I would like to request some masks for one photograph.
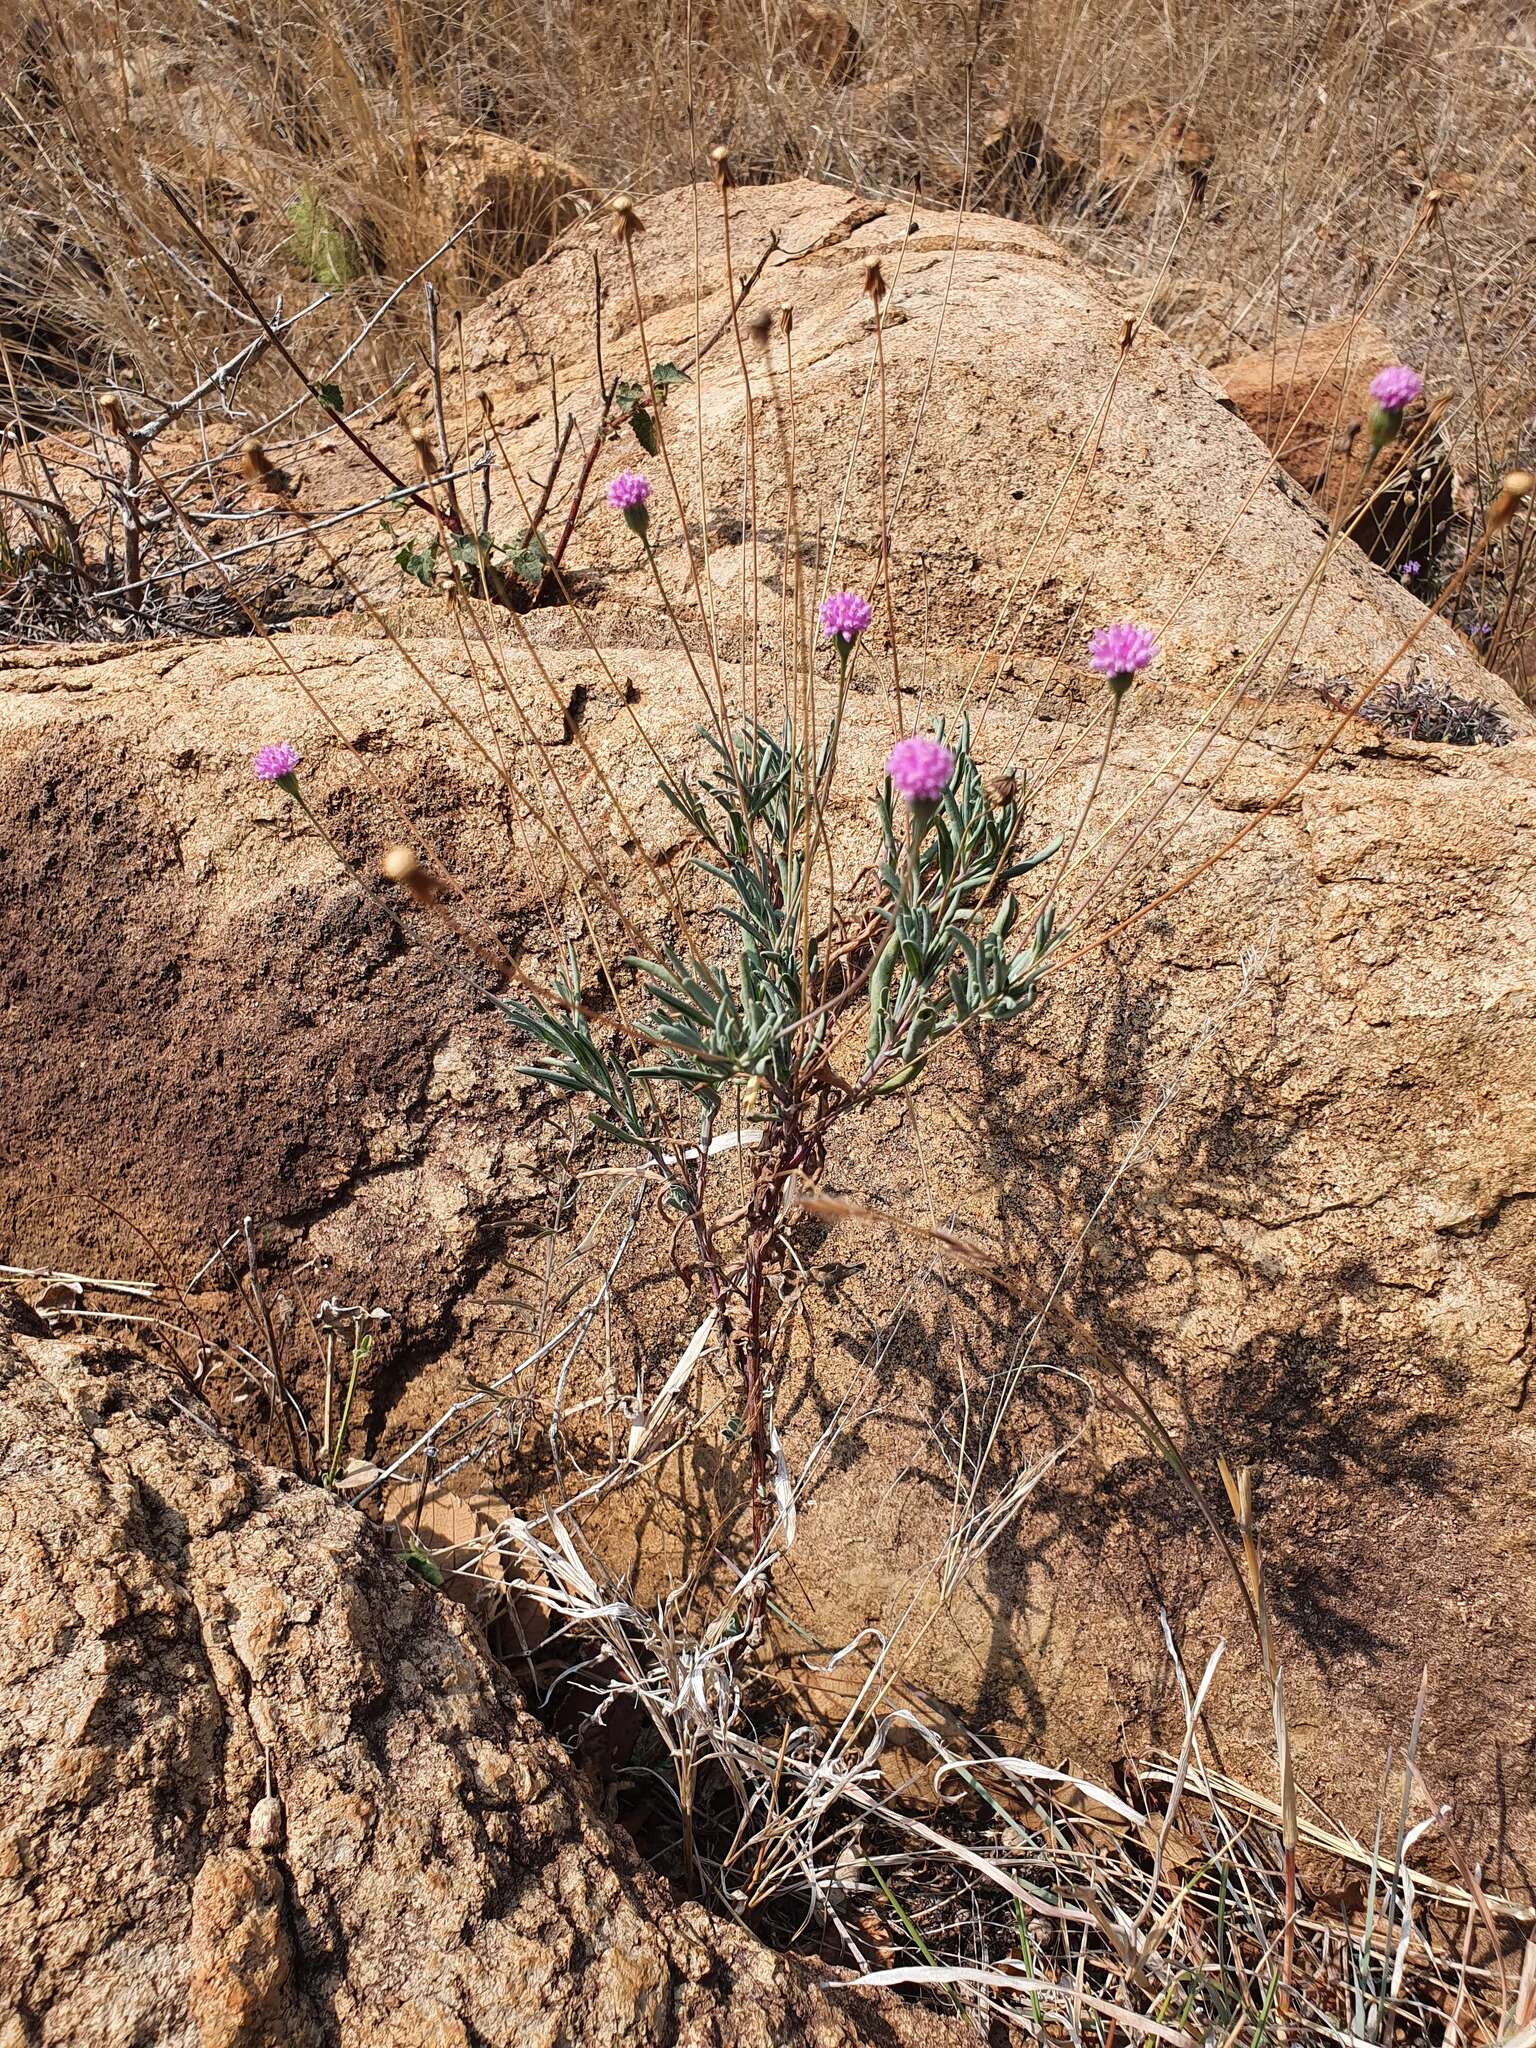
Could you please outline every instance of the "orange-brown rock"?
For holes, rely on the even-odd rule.
[[[1187,114],[1148,98],[1134,97],[1115,100],[1106,107],[1100,125],[1100,175],[1122,200],[1146,192],[1165,171],[1175,170],[1188,180],[1197,201],[1202,198],[1215,155],[1213,146]]]
[[[9,1621],[0,1642],[0,1755],[9,1788],[0,1827],[0,2039],[50,2048],[103,2048],[133,2039],[175,2048],[306,2048],[503,2043],[642,2048],[909,2048],[961,2039],[947,2021],[874,1995],[821,1991],[806,1968],[770,1954],[739,1928],[671,1896],[577,1786],[564,1753],[537,1727],[458,1609],[404,1570],[357,1513],[233,1452],[194,1393],[143,1360],[101,1341],[81,1348],[22,1334],[0,1320],[0,1445],[8,1517],[0,1581]]]
[[[860,35],[847,15],[834,5],[818,4],[818,0],[793,0],[789,13],[791,35],[799,59],[820,82],[832,88],[849,84],[856,74],[861,46]]]
[[[982,124],[977,140],[974,188],[981,204],[1014,217],[1033,219],[1071,194],[1086,189],[1091,167],[1052,138],[1036,116],[1023,109],[1009,106],[994,109]]]

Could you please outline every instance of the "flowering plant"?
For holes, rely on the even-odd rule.
[[[707,1280],[719,1336],[739,1366],[750,1468],[754,1572],[766,1570],[773,1530],[771,1475],[778,1469],[772,1334],[792,1263],[788,1234],[800,1193],[819,1182],[836,1125],[872,1098],[911,1086],[938,1045],[970,1025],[1011,1020],[1030,1006],[1052,945],[1052,911],[1039,908],[1017,942],[1020,906],[1011,886],[1055,853],[1056,843],[1022,852],[1019,793],[988,798],[963,725],[952,748],[943,737],[910,736],[893,746],[875,806],[883,849],[854,902],[817,914],[806,853],[819,835],[836,748],[830,734],[812,764],[791,723],[776,732],[748,726],[728,741],[703,733],[714,763],[701,777],[667,776],[660,789],[697,836],[692,866],[728,922],[731,943],[715,959],[673,949],[627,960],[638,1012],[628,1032],[601,1024],[585,997],[574,954],[549,1001],[525,992],[503,998],[507,1018],[540,1049],[522,1072],[587,1103],[597,1130],[643,1153],[664,1188],[663,1203],[693,1247],[685,1271]],[[751,1151],[750,1191],[729,1222],[718,1214],[712,1169],[727,1122],[726,1147]]]

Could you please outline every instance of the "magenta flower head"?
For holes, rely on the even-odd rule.
[[[1118,622],[1098,629],[1090,639],[1089,664],[1107,679],[1117,701],[1129,687],[1134,676],[1156,659],[1159,651],[1154,636],[1146,629],[1129,622]]]
[[[292,793],[293,782],[302,757],[296,746],[287,740],[264,745],[255,756],[253,764],[256,777],[261,783],[282,785]]]
[[[940,741],[925,735],[910,735],[897,741],[890,751],[886,765],[886,772],[897,794],[911,806],[936,804],[941,798],[954,772],[955,758],[951,749]]]
[[[829,594],[821,603],[819,615],[823,634],[832,640],[838,656],[841,677],[845,678],[849,659],[858,638],[871,625],[873,613],[869,602],[857,593],[845,590]]]
[[[1417,371],[1405,365],[1393,365],[1383,369],[1370,383],[1370,395],[1377,405],[1389,412],[1400,412],[1422,395],[1424,388],[1424,377]]]
[[[850,590],[828,594],[820,608],[820,623],[824,635],[849,645],[870,626],[873,617],[871,606],[864,597]]]
[[[614,478],[608,486],[607,498],[611,507],[621,512],[627,526],[642,539],[646,538],[648,526],[647,502],[651,493],[651,484],[647,477],[638,472],[624,471]]]
[[[1418,559],[1410,559],[1402,563],[1399,572],[1400,578],[1405,582],[1411,581],[1420,575],[1422,566]]]
[[[1370,421],[1370,448],[1373,457],[1400,433],[1403,409],[1421,397],[1424,390],[1424,379],[1419,372],[1405,365],[1392,365],[1381,370],[1370,383],[1369,392],[1374,403]]]

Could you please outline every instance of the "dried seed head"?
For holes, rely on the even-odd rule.
[[[442,882],[422,865],[414,851],[403,844],[387,848],[380,860],[380,870],[383,876],[405,890],[418,905],[428,906],[444,893]]]
[[[1123,317],[1119,346],[1121,353],[1128,352],[1132,346],[1135,338],[1137,323],[1136,317],[1128,314]]]
[[[283,501],[294,515],[302,519],[306,516],[296,502],[296,485],[292,476],[274,463],[259,440],[252,437],[243,442],[241,448],[242,466],[252,481],[270,496]]]
[[[734,183],[728,149],[724,144],[718,144],[710,150],[710,160],[716,181],[722,190],[727,189]]]
[[[418,425],[409,429],[409,437],[416,451],[423,477],[429,479],[434,476],[437,466],[436,453],[431,436],[423,426]]]
[[[119,395],[114,391],[109,391],[102,394],[99,400],[100,409],[112,431],[120,435],[126,431],[126,416]]]
[[[281,1801],[276,1795],[268,1794],[257,1801],[251,1812],[248,1837],[251,1849],[262,1851],[276,1851],[281,1845],[284,1829],[284,1819]]]
[[[406,846],[397,844],[386,849],[380,860],[380,871],[388,879],[403,885],[417,875],[420,869],[420,863],[414,851]]]
[[[1486,520],[1486,532],[1490,537],[1501,532],[1509,525],[1520,506],[1536,485],[1536,475],[1529,471],[1517,470],[1506,474],[1501,482],[1500,489],[1490,504]]]
[[[241,450],[242,465],[250,479],[268,490],[277,490],[279,473],[259,440],[251,436],[243,442]]]
[[[888,290],[879,259],[872,258],[866,261],[863,291],[878,306]]]
[[[779,308],[779,320],[781,332],[787,336],[792,334],[794,309],[791,302],[783,302]]]
[[[611,202],[611,209],[614,219],[613,231],[615,240],[623,243],[627,242],[634,236],[644,231],[644,224],[635,212],[633,199],[622,193]]]
[[[476,401],[487,421],[493,421],[495,417],[494,403],[489,393],[482,388],[476,394]]]

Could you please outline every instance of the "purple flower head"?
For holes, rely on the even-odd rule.
[[[1399,571],[1400,578],[1407,583],[1421,574],[1422,564],[1418,559],[1409,559],[1402,564]]]
[[[940,799],[954,772],[955,758],[952,750],[941,742],[926,735],[910,735],[894,743],[887,760],[886,772],[896,792],[908,803],[915,806],[933,804]]]
[[[1494,629],[1492,623],[1487,621],[1482,621],[1473,625],[1470,632],[1474,638],[1483,639],[1490,637]]]
[[[873,618],[871,604],[862,596],[850,590],[830,593],[822,602],[819,615],[823,634],[837,641],[842,652],[846,653],[857,637],[869,628]]]
[[[1392,414],[1400,414],[1405,407],[1418,399],[1424,391],[1424,379],[1419,372],[1405,365],[1391,365],[1380,371],[1370,384],[1370,396],[1383,411]]]
[[[279,783],[294,775],[301,763],[301,756],[296,746],[287,740],[263,745],[254,758],[254,771],[258,780],[267,784]]]
[[[638,507],[645,505],[651,493],[651,485],[649,479],[641,473],[624,470],[609,483],[607,495],[609,504],[614,509],[626,514]]]
[[[647,501],[651,492],[650,480],[639,472],[623,471],[608,486],[607,496],[610,506],[620,512],[628,528],[648,544],[648,518]]]
[[[1110,680],[1111,686],[1123,691],[1132,676],[1145,668],[1157,657],[1158,649],[1154,636],[1146,629],[1129,622],[1119,622],[1100,628],[1093,634],[1090,644],[1089,661],[1091,666]]]

